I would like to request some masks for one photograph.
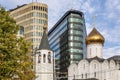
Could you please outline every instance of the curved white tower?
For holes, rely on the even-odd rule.
[[[34,80],[53,80],[53,52],[50,48],[48,40],[46,33],[46,29],[44,26],[44,31],[40,46],[39,45],[39,49],[36,51],[35,56],[35,67],[36,79]]]
[[[105,40],[103,36],[95,29],[97,28],[93,28],[93,30],[91,32],[86,38],[87,52],[87,58],[92,58],[98,56],[96,57],[102,58],[102,51],[104,43],[104,39]]]

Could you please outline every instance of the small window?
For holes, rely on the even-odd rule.
[[[90,57],[91,55],[91,47],[90,49]]]
[[[44,53],[43,58],[43,63],[47,62],[46,61],[46,55]]]
[[[96,72],[94,72],[94,77],[96,77]]]
[[[96,69],[96,64],[94,64],[94,68]]]
[[[42,62],[41,61],[41,54],[39,54],[38,59],[38,63]]]
[[[49,51],[48,56],[48,63],[51,63],[51,55]]]
[[[85,63],[84,65],[84,70],[85,68]]]
[[[86,79],[87,78],[87,74],[85,74]]]
[[[83,74],[82,73],[81,78],[83,78]]]
[[[97,52],[97,47],[96,49],[96,54]]]

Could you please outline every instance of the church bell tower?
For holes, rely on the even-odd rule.
[[[44,30],[43,34],[39,48],[35,51],[34,58],[35,65],[34,66],[36,76],[35,80],[53,80],[53,52],[50,48],[47,35],[46,32],[47,28],[46,30],[46,27],[43,28]]]

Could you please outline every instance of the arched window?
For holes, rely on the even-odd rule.
[[[91,47],[90,49],[90,58],[91,56]]]
[[[47,62],[46,61],[46,55],[44,53],[43,58],[43,63]]]
[[[51,63],[51,56],[49,51],[48,56],[48,63]]]
[[[83,78],[83,74],[81,74],[81,78]]]
[[[96,64],[94,64],[94,68],[96,69]]]
[[[83,69],[85,69],[85,63],[83,66]]]
[[[94,77],[96,77],[96,72],[94,72]]]
[[[42,62],[41,61],[41,54],[39,54],[38,59],[38,63]]]
[[[85,75],[85,78],[87,78],[87,72]]]
[[[96,49],[96,54],[97,52],[97,47]]]

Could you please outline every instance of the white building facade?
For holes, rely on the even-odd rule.
[[[68,71],[68,80],[78,79],[82,79],[80,80],[84,79],[95,78],[99,80],[119,80],[120,78],[120,76],[119,63],[118,63],[111,59],[112,60],[104,60],[106,59],[99,61],[97,57],[95,58],[97,59],[94,58],[90,61],[86,59],[81,60],[78,64],[73,64],[69,66]]]
[[[87,54],[86,58],[85,58],[81,60],[80,61],[78,64],[73,64],[69,66],[68,71],[68,80],[91,80],[91,78],[94,78],[96,80],[120,80],[120,56],[114,56],[110,58],[106,59],[103,59],[102,56],[102,50],[104,43],[104,37],[94,28],[91,33],[87,36],[86,40],[87,48],[87,52],[86,56]]]

